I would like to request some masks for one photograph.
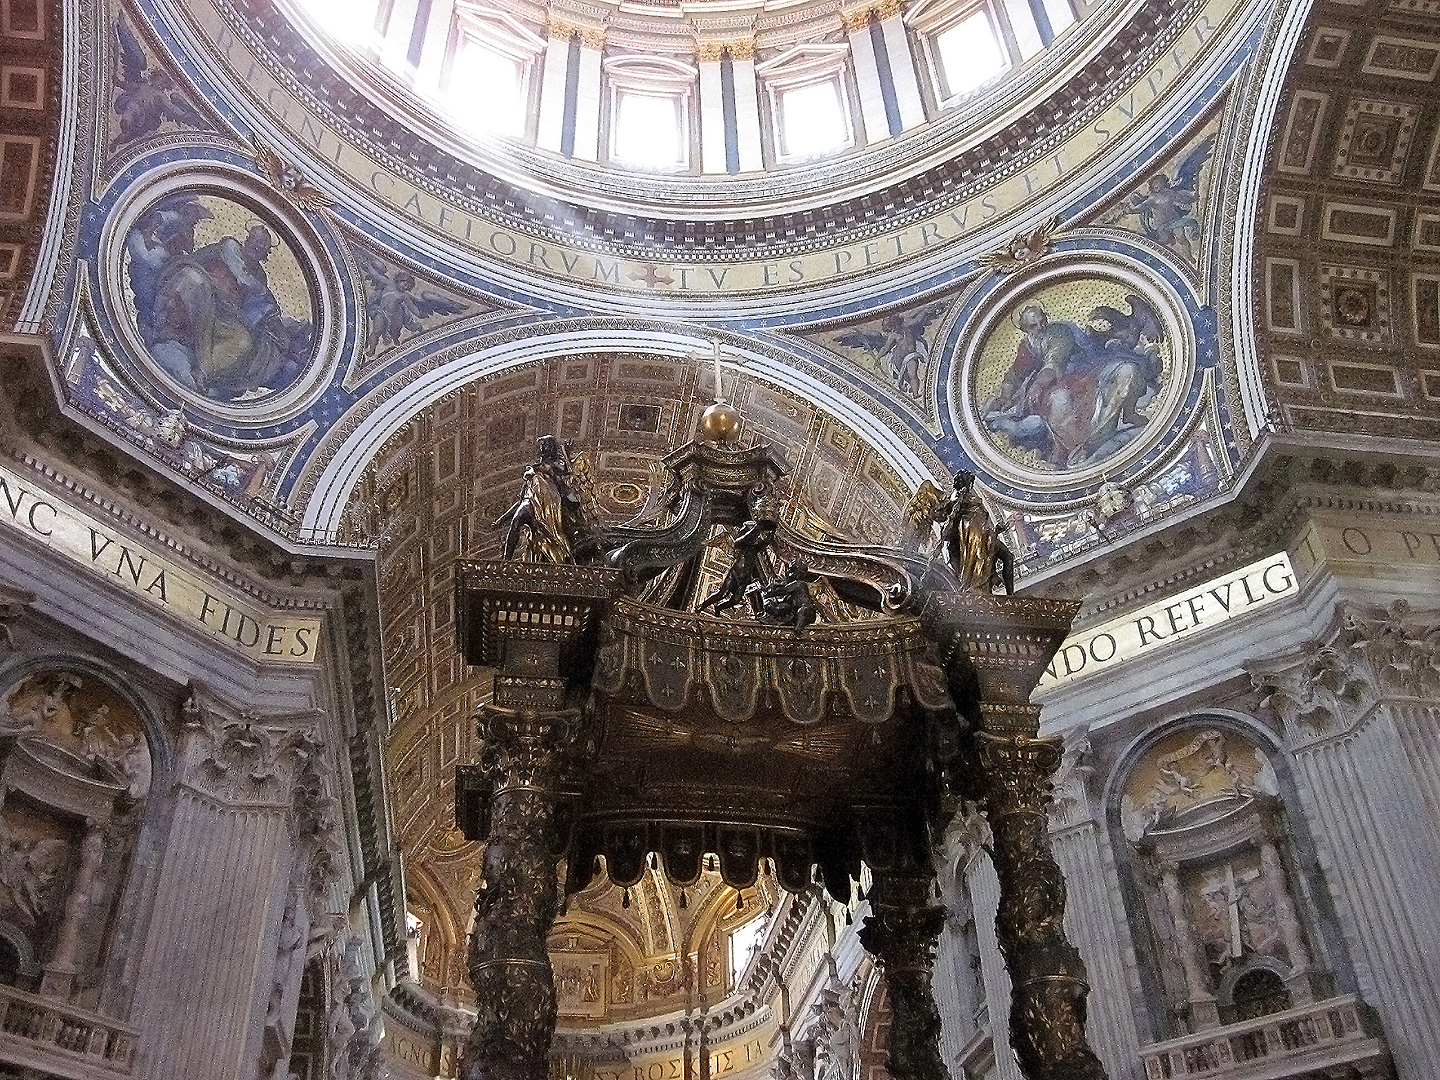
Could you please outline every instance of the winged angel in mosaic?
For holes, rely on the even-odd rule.
[[[170,73],[159,67],[151,68],[149,58],[130,27],[122,18],[116,22],[119,65],[114,111],[119,122],[118,140],[123,142],[155,133],[166,120],[182,127],[209,128],[206,120],[183,94]]]
[[[867,352],[878,370],[888,375],[899,390],[916,399],[921,397],[922,374],[932,357],[931,347],[924,337],[927,330],[944,309],[945,304],[936,302],[910,312],[893,313],[880,321],[879,329],[859,328],[838,334],[835,339],[838,344]]]
[[[1132,194],[1121,216],[1135,216],[1146,236],[1166,247],[1188,262],[1194,262],[1193,243],[1200,238],[1201,226],[1194,212],[1199,197],[1198,192],[1201,171],[1213,153],[1219,135],[1211,134],[1194,147],[1183,159],[1176,169],[1173,179],[1164,172],[1157,173],[1149,179],[1145,191]]]
[[[371,333],[369,351],[388,345],[396,345],[407,335],[412,336],[423,332],[425,320],[438,315],[459,315],[467,309],[465,304],[417,287],[416,276],[404,269],[392,269],[378,259],[358,250],[356,257],[370,287],[366,308]]]

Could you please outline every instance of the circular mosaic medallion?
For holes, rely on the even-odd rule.
[[[1155,444],[1167,428],[1189,382],[1193,347],[1189,322],[1173,294],[1118,267],[1054,270],[1011,286],[991,302],[962,370],[965,420],[979,457],[998,474],[1037,488],[1068,486],[1123,467]]]
[[[316,358],[316,287],[281,226],[249,206],[219,194],[183,190],[166,195],[140,211],[125,234],[121,270],[124,283],[124,300],[140,342],[151,361],[182,389],[214,403],[258,402],[284,393],[298,383]]]

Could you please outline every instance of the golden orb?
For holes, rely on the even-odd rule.
[[[717,401],[704,411],[699,422],[699,435],[702,440],[722,444],[732,444],[738,441],[742,423],[742,418],[738,410],[725,401]]]

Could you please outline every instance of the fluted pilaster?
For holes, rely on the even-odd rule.
[[[1081,735],[1068,737],[1050,808],[1050,841],[1054,856],[1065,878],[1069,894],[1064,923],[1067,935],[1085,958],[1090,989],[1087,1032],[1110,1077],[1140,1077],[1140,1041],[1131,1004],[1132,975],[1126,964],[1132,948],[1117,924],[1113,866],[1106,837],[1095,817],[1089,789],[1089,742]]]
[[[197,690],[186,700],[174,804],[149,926],[141,952],[132,1023],[141,1033],[135,1072],[151,1080],[252,1079],[259,1061],[278,930],[285,906],[296,846],[293,821],[296,782],[319,753],[316,712],[264,716],[241,715]]]
[[[1434,632],[1435,616],[1414,617],[1402,601],[1386,610],[1356,608],[1344,613],[1341,629],[1328,641],[1289,657],[1249,664],[1256,686],[1283,723],[1286,742],[1294,756],[1300,797],[1310,821],[1352,954],[1362,995],[1379,1010],[1401,1076],[1425,1076],[1440,1053],[1440,856],[1434,840],[1440,833],[1440,759],[1434,730],[1440,689],[1440,639]]]

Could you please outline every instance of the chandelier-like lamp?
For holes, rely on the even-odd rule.
[[[1068,630],[1079,604],[1009,595],[1010,560],[967,474],[957,475],[953,494],[912,502],[910,527],[895,547],[863,546],[804,536],[777,518],[771,493],[785,466],[769,446],[738,447],[739,415],[727,406],[701,423],[702,437],[665,458],[671,484],[663,499],[623,526],[598,521],[587,464],[547,435],[509,513],[504,560],[464,562],[456,578],[460,646],[469,663],[495,668],[494,700],[479,711],[480,759],[459,767],[456,821],[486,847],[468,963],[479,1011],[463,1057],[462,1080],[544,1080],[557,1007],[545,937],[559,909],[558,862],[568,893],[585,889],[601,864],[617,886],[637,885],[653,852],[677,887],[692,886],[712,853],[726,884],[745,889],[765,867],[786,890],[804,891],[818,875],[832,896],[844,903],[864,861],[874,877],[860,941],[881,962],[893,1012],[888,1065],[894,1080],[947,1080],[930,977],[944,910],[933,902],[933,842],[966,799],[982,804],[991,823],[1001,894],[996,930],[1013,982],[1011,1041],[1028,1080],[1095,1080],[1105,1073],[1085,1040],[1085,967],[1063,932],[1065,884],[1049,848],[1045,812],[1061,741],[1038,735],[1039,710],[1028,697]],[[713,549],[715,535],[729,535],[728,552]],[[926,550],[939,524],[938,551]]]

